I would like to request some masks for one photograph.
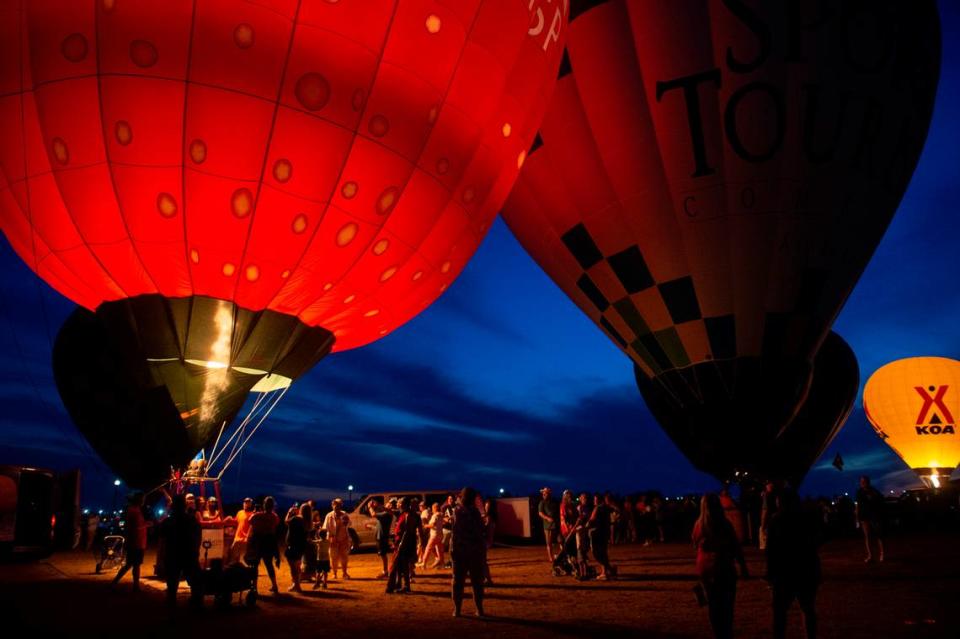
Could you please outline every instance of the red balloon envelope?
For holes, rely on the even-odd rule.
[[[89,310],[111,301],[151,295],[223,299],[244,310],[278,312],[333,334],[333,351],[359,347],[393,330],[425,308],[447,288],[470,258],[513,184],[538,127],[557,74],[566,20],[564,4],[551,0],[261,0],[95,0],[22,0],[1,3],[0,21],[0,225],[16,252],[51,286]]]
[[[684,439],[699,439],[725,467],[735,467],[769,446],[797,411],[809,389],[814,355],[886,228],[908,184],[928,131],[939,71],[940,43],[936,4],[931,1],[814,2],[593,0],[572,3],[566,63],[541,129],[541,135],[504,210],[505,219],[522,244],[557,283],[675,403],[703,416],[687,425]]]

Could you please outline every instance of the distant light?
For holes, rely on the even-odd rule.
[[[114,485],[114,486],[118,487],[121,485],[121,481],[118,477],[118,479],[115,479],[113,483]]]
[[[91,511],[87,508],[84,508],[82,512],[83,512],[84,515],[88,515],[90,512]]]
[[[502,488],[499,489],[499,494],[502,495],[504,494],[505,490]]]
[[[354,490],[354,486],[352,484],[347,486],[349,491],[353,491]]]
[[[849,493],[848,492],[844,492],[845,497],[846,496],[849,496]]]
[[[99,509],[98,512],[99,515],[102,515],[104,513],[103,509]]]
[[[163,516],[165,511],[164,510],[163,508],[159,508],[157,512],[158,516]]]

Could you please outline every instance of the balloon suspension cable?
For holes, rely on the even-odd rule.
[[[275,397],[271,397],[272,401],[268,403],[267,407],[257,422],[239,445],[234,444],[234,449],[217,474],[215,479],[220,480],[225,472],[240,453],[259,428],[282,399],[289,388],[288,386],[281,389],[268,393],[264,393],[264,397],[268,394]]]
[[[225,419],[221,424],[217,437],[211,449],[210,453],[211,457],[216,453],[218,445],[225,429],[227,423]]]
[[[208,468],[214,464],[220,457],[224,451],[233,444],[233,447],[227,457],[231,456],[244,429],[251,420],[259,411],[264,398],[266,397],[266,393],[258,395],[256,400],[252,408],[223,444],[222,448],[217,449],[217,444],[214,445],[209,457]],[[217,442],[221,439],[219,435]]]

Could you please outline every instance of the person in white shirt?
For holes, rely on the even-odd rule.
[[[342,567],[343,576],[345,580],[350,578],[347,571],[348,559],[351,546],[351,538],[349,532],[350,521],[349,516],[342,510],[343,500],[338,497],[331,502],[332,510],[325,517],[322,528],[327,531],[327,537],[330,542],[329,557],[335,580],[338,574],[338,568]]]
[[[436,503],[432,507],[432,512],[427,524],[423,527],[429,531],[429,539],[422,556],[422,563],[426,564],[428,558],[433,552],[436,556],[436,560],[430,568],[436,568],[444,566],[444,555],[442,537],[444,518],[440,508],[440,504]]]

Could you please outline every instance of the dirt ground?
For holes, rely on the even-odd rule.
[[[621,577],[612,582],[583,582],[551,576],[542,547],[495,548],[489,558],[495,586],[488,588],[487,619],[475,619],[471,601],[464,603],[464,618],[451,618],[448,572],[428,571],[417,575],[412,595],[384,595],[384,582],[373,579],[379,568],[377,557],[365,552],[350,558],[352,580],[331,582],[329,589],[297,595],[285,593],[290,577],[285,565],[281,570],[281,595],[264,595],[255,609],[215,610],[209,597],[202,611],[189,610],[185,585],[180,595],[180,605],[173,615],[165,609],[160,582],[147,579],[143,592],[133,594],[128,576],[118,589],[108,586],[113,573],[95,576],[93,560],[87,553],[63,553],[41,562],[0,566],[0,612],[6,637],[45,636],[205,636],[254,636],[501,637],[531,639],[538,637],[709,637],[706,611],[697,607],[691,590],[695,583],[691,547],[680,544],[615,546],[610,551]],[[864,565],[858,540],[833,541],[822,549],[824,580],[818,599],[822,638],[960,638],[960,549],[954,537],[928,535],[890,540],[887,563]],[[763,579],[741,580],[737,598],[736,628],[738,637],[770,637],[769,591]],[[754,549],[747,553],[753,575],[763,575],[762,556]],[[789,637],[803,635],[798,612],[794,609]],[[270,584],[261,574],[260,591],[265,594]],[[152,554],[148,553],[145,568],[152,566]]]

